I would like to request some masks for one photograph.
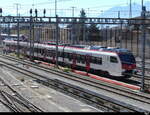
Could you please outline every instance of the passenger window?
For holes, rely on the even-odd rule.
[[[114,63],[118,63],[118,61],[116,57],[112,56],[110,56],[110,62]]]
[[[69,58],[69,53],[66,53],[66,58]]]
[[[51,49],[49,52],[49,56],[52,57],[53,56],[52,51]]]
[[[90,62],[95,63],[96,63],[96,57],[92,57],[92,61]]]
[[[96,57],[92,57],[92,58],[91,62],[95,64],[102,64],[102,58]]]
[[[102,64],[102,58],[97,58],[97,64]]]
[[[80,55],[78,53],[77,58],[77,62],[80,63]]]
[[[67,58],[68,57],[66,52],[64,52],[64,58]]]
[[[60,57],[63,57],[63,52],[60,52]]]
[[[58,51],[58,57],[60,57],[61,56],[61,52]]]
[[[83,55],[81,55],[81,60],[82,64],[85,64],[85,56]]]
[[[69,60],[70,62],[72,59],[72,54],[70,52],[68,56]]]

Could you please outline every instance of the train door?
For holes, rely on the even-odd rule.
[[[11,47],[10,49],[11,45],[9,44],[7,48],[7,52],[11,52],[10,51]]]
[[[65,52],[64,51],[64,56],[63,61],[66,65],[67,64],[69,63],[68,59],[69,57],[69,53]]]
[[[76,59],[77,55],[76,57],[76,53],[73,53],[72,56],[73,57],[72,60],[72,69],[75,69],[76,67],[77,60]]]
[[[9,53],[13,51],[12,50],[13,46],[12,48],[13,45],[10,45],[9,49]]]
[[[101,70],[102,74],[107,75],[110,69],[110,61],[109,57],[110,56],[104,55],[100,57],[98,57],[97,64],[99,65],[98,69],[102,70],[102,72]]]
[[[47,51],[48,50],[44,49],[43,53],[43,57],[45,61],[46,59],[46,57],[47,53],[46,55]]]
[[[86,55],[85,60],[86,58],[86,71],[89,72],[90,70],[90,62],[91,56],[90,55]]]
[[[55,63],[56,63],[56,58],[55,60],[56,56],[56,53],[53,49],[52,54],[52,62]]]
[[[27,49],[28,48],[24,47],[24,55],[27,56]]]
[[[109,56],[109,61],[108,59],[109,65],[109,73],[111,73],[113,75],[118,75],[118,73],[120,70],[119,65],[119,61],[116,56]]]
[[[15,50],[14,46],[12,44],[11,49],[11,51],[14,52]]]

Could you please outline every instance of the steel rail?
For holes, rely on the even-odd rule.
[[[20,109],[22,108],[19,108],[16,104],[16,102],[21,105],[20,102],[17,101],[12,99],[13,96],[9,97],[6,95],[5,94],[2,90],[1,93],[1,94],[4,99],[7,103],[8,104],[10,105],[18,111],[16,112],[24,112],[24,111]]]
[[[43,76],[42,75],[42,77],[43,77]],[[106,87],[105,86],[105,88],[106,88]]]
[[[85,90],[80,87],[77,88],[77,86],[72,86],[70,83],[69,85],[63,82],[56,79],[48,79],[44,78],[45,77],[38,74],[28,71],[27,73],[21,72],[20,73],[26,74],[29,78],[29,76],[35,79],[37,79],[38,82],[42,82],[42,84],[47,84],[47,86],[51,86],[56,87],[57,90],[61,90],[59,89],[64,90],[61,92],[63,92],[67,90],[67,94],[70,93],[87,101],[91,103],[95,103],[93,104],[97,106],[95,107],[99,107],[104,109],[104,108],[110,111],[119,112],[120,108],[118,111],[119,106],[120,107],[126,110],[126,111],[135,112],[135,111],[138,112],[138,110],[135,110],[130,107],[127,107],[123,105],[125,104],[119,105],[121,104],[118,104],[122,102],[118,102],[118,103],[114,101],[115,102],[108,102],[106,103],[111,103],[109,104],[113,107],[105,106],[104,104],[100,104],[103,102],[101,102],[102,100],[106,102],[106,101],[108,101],[107,99],[94,95],[94,92],[90,93],[87,91],[83,91]],[[17,70],[19,73],[20,69],[21,68],[15,69],[17,68],[13,65],[12,67],[8,67],[11,65],[8,66],[8,63],[7,65],[3,65],[11,69],[14,69],[15,71]],[[87,96],[89,95],[91,97],[95,97],[94,101],[90,99],[89,100]],[[40,76],[42,79],[36,78],[38,77],[32,77],[34,76],[33,75]],[[25,70],[20,70],[23,71]],[[34,74],[32,75],[30,74]],[[44,80],[42,80],[43,78]],[[143,111],[142,109],[141,111]]]
[[[7,96],[10,100],[14,100],[12,102],[14,101],[21,105],[23,105],[23,107],[28,108],[26,109],[32,112],[38,112],[40,111],[35,109],[30,105],[31,104],[23,100],[17,98],[13,96],[5,91],[0,91],[4,94],[3,95]],[[14,104],[16,103],[13,103],[18,110],[20,110],[20,112],[24,112],[24,110],[22,110],[18,107]],[[18,95],[14,95],[17,96],[18,98]],[[11,103],[10,101],[9,103]]]
[[[13,106],[12,105],[12,104],[7,103],[1,99],[0,98],[0,102],[5,106],[11,110],[13,112],[19,112],[18,109],[17,109]]]
[[[22,105],[28,109],[29,111],[34,112],[44,112],[39,108],[37,107],[33,104],[23,97],[14,89],[9,85],[2,79],[0,77],[0,79],[5,85],[6,86],[14,93],[16,97],[15,97],[3,90],[0,90],[0,92],[2,96],[5,100],[6,102],[7,100],[7,103],[11,105],[19,111],[16,112],[20,111],[18,112],[24,112],[24,110],[22,110],[13,103],[13,101],[11,103],[10,100],[13,100],[18,103],[21,105]]]
[[[87,77],[85,78],[81,76],[82,77],[76,76],[78,75],[71,74],[64,72],[49,68],[44,67],[42,66],[43,67],[38,66],[35,64],[31,62],[32,63],[28,62],[30,63],[26,62],[23,62],[23,61],[19,59],[18,61],[16,58],[14,59],[11,58],[11,60],[24,64],[25,64],[25,63],[31,67],[33,67],[37,69],[38,69],[54,74],[58,75],[62,77],[68,78],[69,79],[74,80],[78,78],[80,80],[86,81],[93,84],[90,84],[94,87],[101,88],[103,87],[99,87],[95,85],[101,85],[103,84],[95,81],[90,80],[92,79],[88,80],[86,79]],[[136,94],[138,93],[131,91],[121,88],[117,87],[113,85],[112,86],[104,84],[103,85],[103,86],[111,88],[111,90],[107,90],[110,92],[112,92],[112,89],[115,89],[117,91],[119,91],[119,93],[115,92],[112,93],[115,93],[120,94],[120,91],[126,93],[126,96],[128,96],[128,94],[135,95],[132,97],[130,96],[129,98],[135,99],[135,96],[137,96],[140,98],[136,100],[138,100],[142,101],[141,98],[145,98],[142,100],[148,99],[150,102],[150,97],[147,97],[150,95],[144,96],[140,94]],[[150,104],[149,102],[146,101],[148,100],[142,102],[144,102]],[[8,58],[10,59],[9,56]],[[103,89],[105,89],[104,87]],[[73,77],[70,77],[71,76]],[[125,94],[124,95],[125,97]]]

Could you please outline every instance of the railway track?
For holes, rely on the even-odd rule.
[[[148,72],[150,72],[150,62],[145,61],[145,70]],[[137,63],[137,68],[140,70],[142,70],[142,61],[136,61]],[[149,77],[150,77],[150,76],[149,75]]]
[[[33,104],[28,100],[26,99],[21,95],[7,83],[6,82],[6,81],[0,78],[0,80],[4,85],[5,88],[3,89],[1,86],[0,93],[0,102],[10,110],[10,111],[15,112],[43,112],[42,110]]]
[[[129,90],[117,87],[112,85],[111,87],[110,84],[101,83],[94,80],[89,80],[84,78],[84,77],[66,73],[58,70],[50,70],[50,68],[46,68],[38,66],[35,64],[31,63],[25,62],[21,60],[18,60],[11,58],[11,60],[16,61],[19,63],[26,64],[33,67],[34,65],[34,68],[41,69],[44,71],[59,75],[59,76],[79,82],[86,85],[102,89],[106,91],[108,91],[118,95],[124,96],[128,98],[132,99],[148,104],[150,104],[150,99],[147,94],[134,92]],[[40,75],[40,79],[36,77],[36,79],[38,80],[36,81],[48,86],[51,85],[57,89],[58,88],[62,88],[60,89],[64,91],[62,92],[66,92],[68,93],[68,90],[72,89],[71,92],[72,90],[71,95],[73,92],[73,95],[80,94],[80,96],[81,98],[81,93],[80,93],[82,88],[73,89],[72,85],[68,84],[66,86],[66,82],[65,84],[61,81],[57,79],[57,80],[55,79],[53,80],[49,78],[45,78],[45,76]],[[94,105],[99,106],[98,104],[100,103],[104,106],[106,102],[106,99],[102,99],[97,96],[96,96],[92,94],[92,95],[86,92],[84,95],[82,91],[82,96],[87,98],[91,98],[95,101]],[[117,108],[115,111],[129,111],[122,109],[125,107],[120,107],[123,105],[118,105],[114,106],[115,105],[114,103],[109,105],[114,105],[108,108],[113,111],[112,109]],[[16,66],[15,68],[19,68],[18,69],[14,69],[14,67],[15,66],[7,63],[8,64],[4,65],[10,68],[18,71],[19,72],[20,72],[20,68]],[[25,70],[27,73],[22,72],[24,73],[22,74],[26,74],[30,72],[31,71]],[[34,76],[39,76],[38,74],[34,73]],[[6,58],[4,59],[9,58],[10,61],[10,57],[4,57]],[[33,77],[33,75],[31,75],[29,76]],[[93,97],[96,97],[94,100]],[[134,111],[138,111],[140,110],[136,110]],[[131,106],[130,109],[132,108]],[[23,70],[22,68],[21,70]],[[33,72],[31,73],[33,74]],[[73,77],[70,77],[71,76]],[[50,84],[51,83],[53,84]]]
[[[122,108],[121,110],[125,111],[129,111],[132,112],[137,111],[130,108],[132,107],[126,107],[125,105],[125,107],[119,104],[120,103],[111,102],[107,102],[108,100],[108,98],[103,97],[97,95],[99,94],[94,94],[94,92],[91,92],[87,90],[83,89],[80,87],[74,86],[70,84],[66,83],[56,79],[43,79],[43,75],[42,78],[42,79],[37,78],[33,77],[33,72],[31,76],[31,72],[30,75],[28,70],[28,74],[25,75],[35,78],[33,79],[37,79],[37,83],[38,82],[46,86],[49,86],[64,93],[69,94],[72,96],[73,96],[79,99],[79,98],[86,101],[86,102],[91,103],[97,107],[97,108],[102,109],[106,111],[116,112],[120,110],[120,108]],[[112,106],[106,106],[106,105],[103,103],[110,103],[108,104]],[[15,67],[10,67],[10,69],[12,69]],[[38,76],[38,75],[34,73],[34,75]],[[20,72],[24,74],[26,73]],[[20,70],[21,69],[17,70],[20,71]]]
[[[150,63],[149,62],[145,62],[145,66],[146,64],[145,69],[145,77],[144,78],[145,82],[145,86],[148,88],[150,88]],[[141,81],[142,77],[142,62],[141,61],[137,61],[137,68],[138,72],[135,76],[134,74],[134,78],[137,78],[134,80],[138,81]]]

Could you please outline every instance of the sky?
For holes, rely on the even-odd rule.
[[[57,12],[58,16],[79,16],[80,14],[81,9],[83,8],[86,12],[88,16],[97,16],[104,11],[107,10],[112,7],[116,6],[129,5],[130,1],[131,0],[56,0],[57,2]],[[0,6],[3,10],[3,15],[13,15],[11,16],[17,15],[17,3],[18,5],[18,11],[20,15],[25,16],[30,16],[29,11],[32,7],[32,9],[37,9],[38,11],[38,15],[42,16],[43,14],[43,10],[45,7],[46,11],[46,16],[55,16],[55,0],[0,0],[1,2]],[[141,0],[132,0],[132,3],[136,3],[141,4]],[[147,0],[143,1],[145,2]]]

